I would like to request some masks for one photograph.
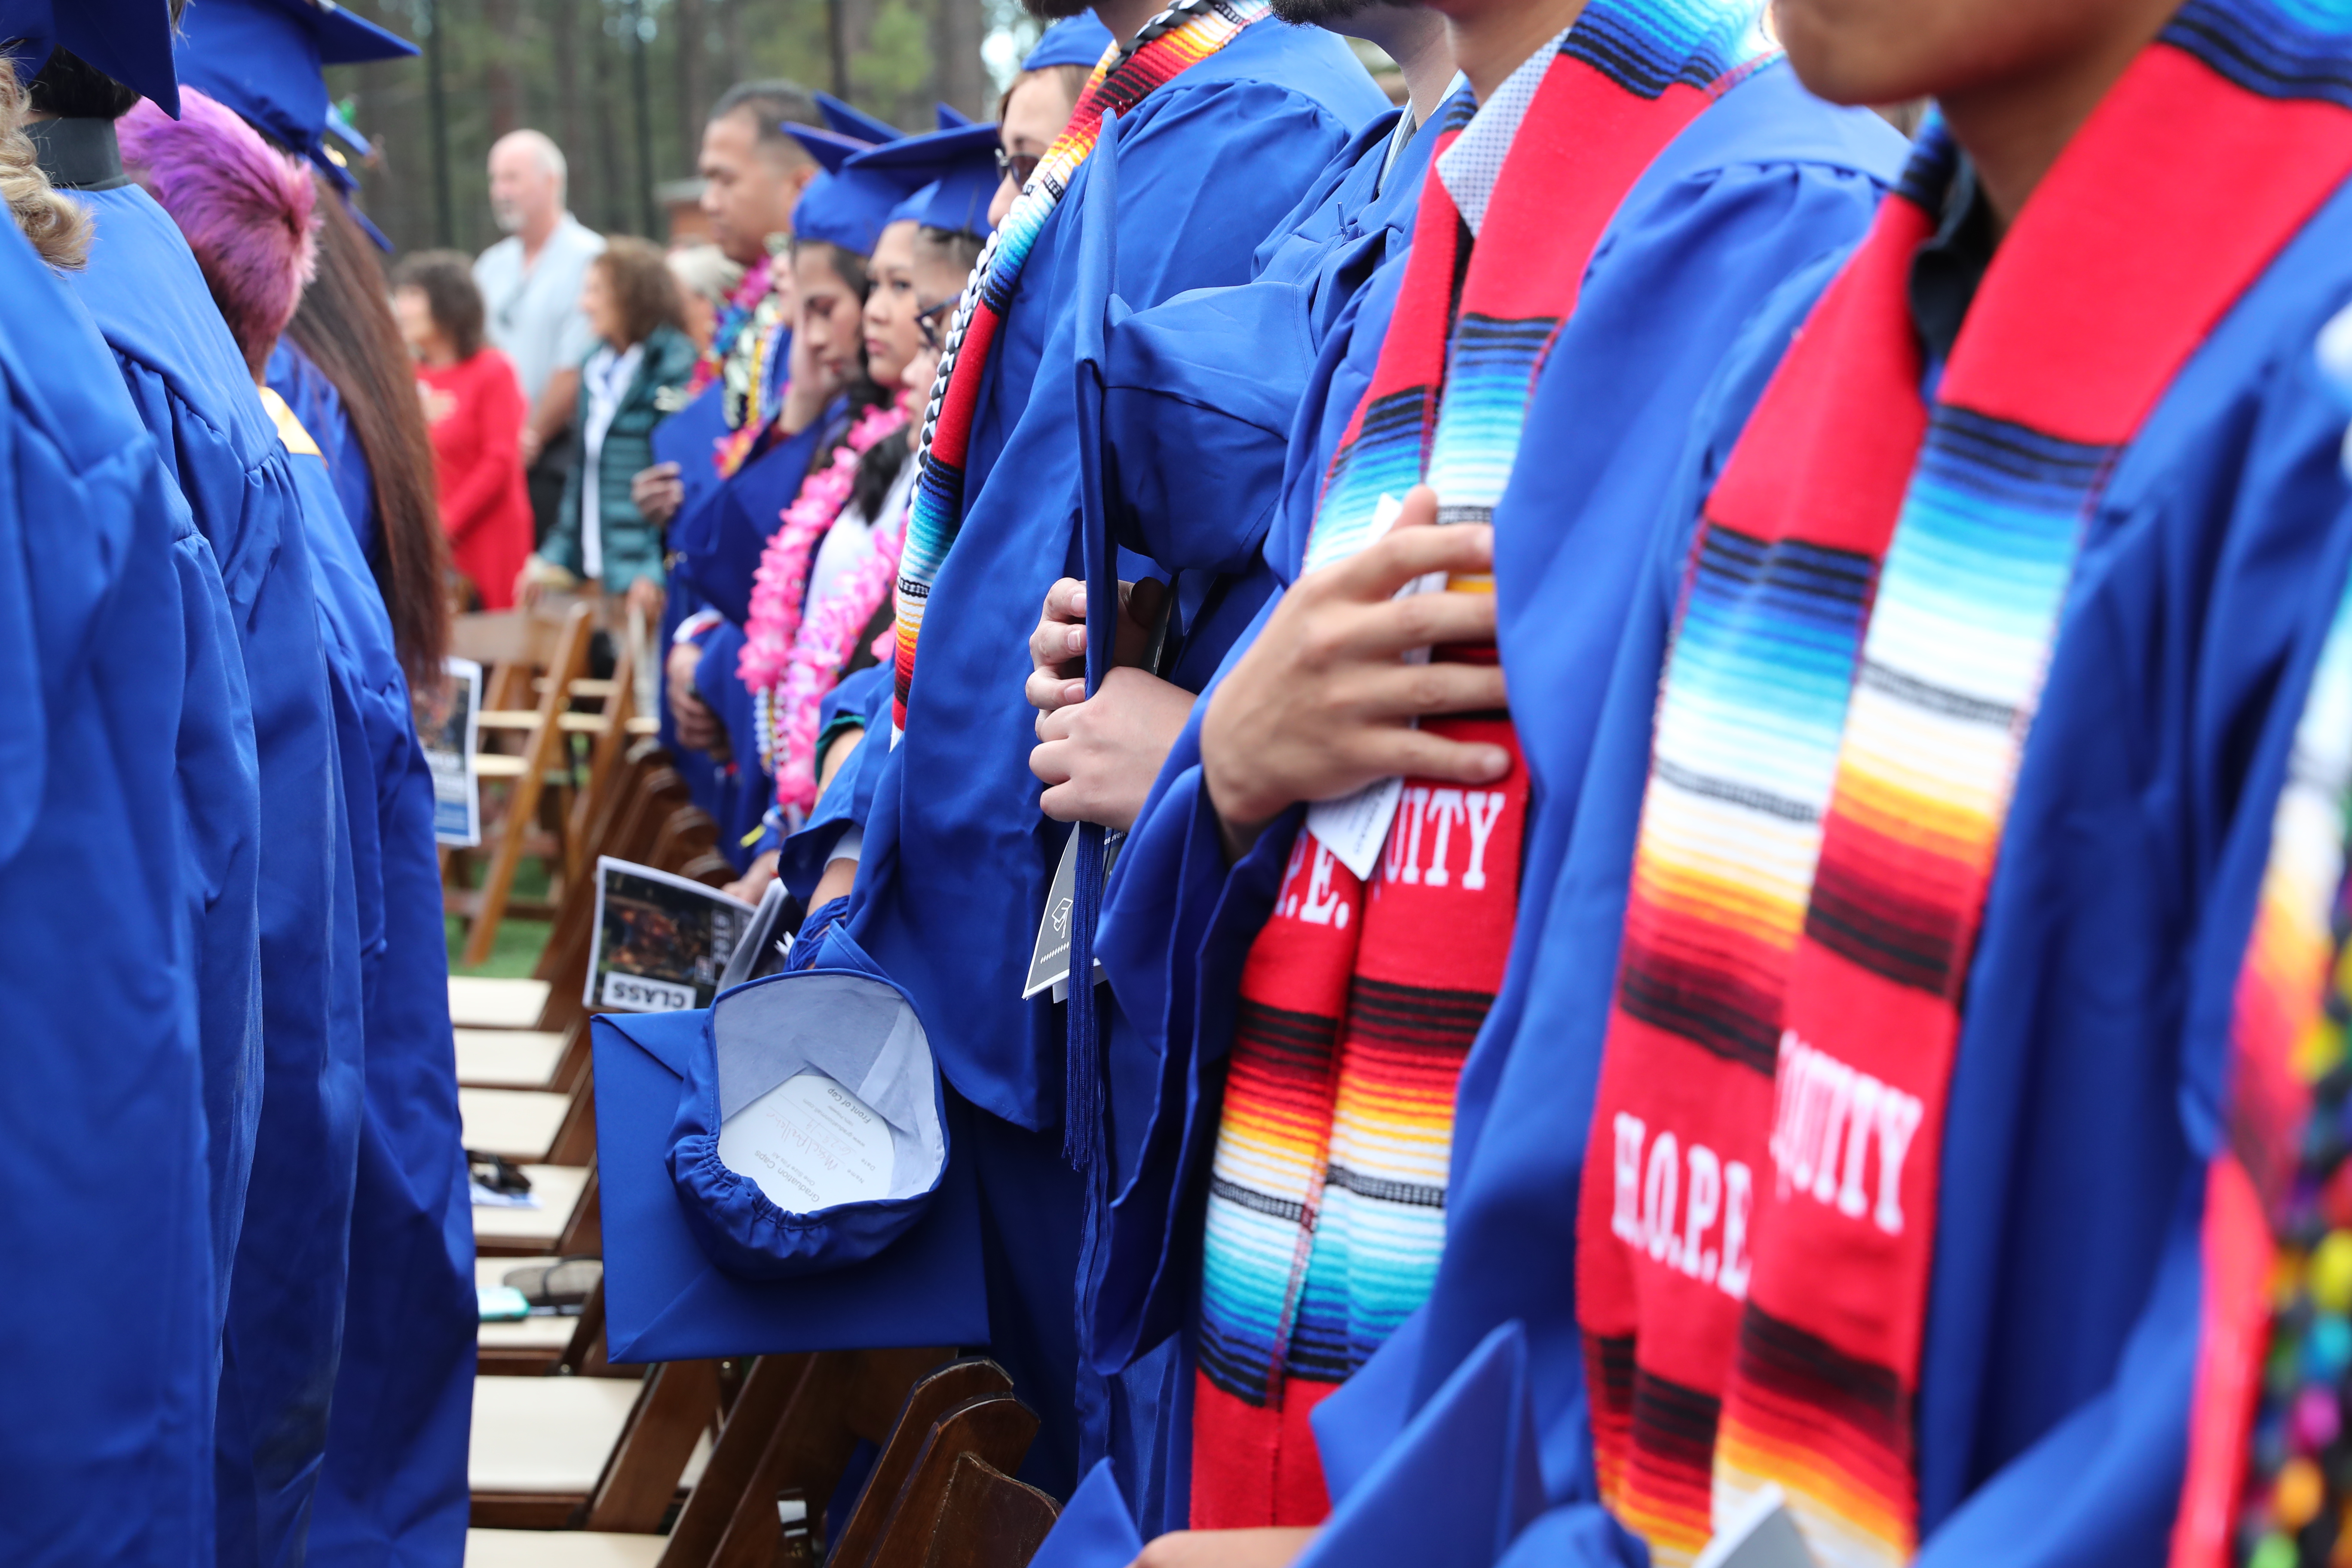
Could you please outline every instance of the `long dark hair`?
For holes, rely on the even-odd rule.
[[[321,176],[316,174],[321,225],[317,275],[304,292],[288,333],[334,385],[373,474],[376,519],[373,569],[390,615],[399,658],[415,693],[437,692],[450,631],[444,586],[447,552],[438,512],[432,447],[415,380],[415,368],[390,307],[384,274],[376,248]]]

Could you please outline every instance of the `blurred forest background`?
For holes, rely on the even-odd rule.
[[[499,237],[487,204],[486,153],[498,135],[529,125],[553,136],[570,161],[572,210],[593,229],[667,239],[668,205],[692,202],[696,149],[709,106],[735,81],[779,76],[838,93],[860,108],[911,131],[931,126],[935,100],[992,120],[996,96],[1037,30],[1014,0],[342,0],[350,7],[421,46],[424,58],[330,69],[330,89],[377,155],[362,172],[363,206],[401,251],[437,243],[476,253]]]

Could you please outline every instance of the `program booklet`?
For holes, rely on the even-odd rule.
[[[479,796],[476,777],[477,719],[481,704],[483,672],[478,662],[452,657],[446,660],[447,710],[439,721],[419,734],[433,782],[435,803],[435,837],[438,844],[471,847],[480,843]]]
[[[685,878],[604,856],[598,859],[594,942],[583,1005],[593,1009],[651,1012],[709,1007],[732,956],[750,931],[756,910],[749,904]]]

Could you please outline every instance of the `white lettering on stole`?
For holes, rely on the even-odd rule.
[[[1296,834],[1276,902],[1277,915],[1295,918],[1298,912],[1298,900],[1294,890],[1298,875],[1305,866],[1310,833],[1302,832]]]
[[[1427,816],[1435,824],[1435,836],[1429,865],[1423,879],[1427,886],[1445,887],[1449,880],[1449,847],[1453,825],[1465,816],[1464,792],[1450,787],[1431,790]]]
[[[1612,1233],[1630,1245],[1640,1245],[1643,1239],[1639,1217],[1641,1156],[1646,1131],[1643,1119],[1621,1111],[1614,1116]]]
[[[1622,1242],[1657,1262],[1738,1299],[1745,1298],[1750,1269],[1745,1248],[1753,1189],[1752,1173],[1743,1162],[1723,1160],[1709,1147],[1695,1143],[1685,1146],[1674,1132],[1661,1131],[1653,1140],[1643,1118],[1619,1111],[1613,1119],[1612,1233]],[[1719,1229],[1719,1247],[1707,1244]]]
[[[1401,880],[1404,884],[1415,884],[1421,880],[1420,856],[1424,812],[1430,794],[1428,786],[1414,786],[1404,790],[1398,827],[1407,829],[1407,845]]]
[[[1329,924],[1339,930],[1345,930],[1351,917],[1348,900],[1332,889],[1332,868],[1338,858],[1318,839],[1315,843],[1314,862],[1303,904],[1297,917],[1307,923]]]
[[[1460,884],[1466,890],[1482,890],[1486,885],[1485,860],[1490,837],[1500,817],[1507,801],[1504,792],[1465,791],[1465,808],[1471,841],[1469,866]]]
[[[1680,1241],[1675,1231],[1678,1173],[1678,1142],[1674,1133],[1662,1131],[1651,1144],[1643,1183],[1642,1214],[1642,1227],[1647,1252],[1653,1260],[1662,1262],[1671,1268],[1679,1267]]]
[[[1901,1235],[1904,1222],[1900,1201],[1901,1172],[1925,1110],[1920,1099],[1854,1068],[1802,1041],[1793,1030],[1783,1030],[1776,1077],[1776,1107],[1769,1149],[1775,1164],[1777,1194],[1783,1200],[1801,1193],[1854,1220],[1866,1215],[1886,1235]],[[1865,1169],[1874,1146],[1878,1153],[1877,1199],[1873,1207]]]

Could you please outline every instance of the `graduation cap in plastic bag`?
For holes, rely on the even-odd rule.
[[[924,1032],[908,999],[838,930],[827,932],[815,968],[757,980],[722,994],[707,1011],[596,1016],[593,1021],[608,1342],[614,1361],[652,1361],[912,1344],[985,1342],[989,1333],[973,1176],[950,1139],[951,1116]]]
[[[877,235],[906,192],[897,181],[854,169],[850,160],[874,144],[835,132],[789,123],[782,128],[819,163],[823,171],[806,185],[793,212],[793,232],[795,239],[825,241],[864,257],[871,254]]]
[[[814,94],[820,113],[831,131],[866,143],[877,144],[902,138],[906,133],[889,123],[856,109],[847,102],[827,92],[818,91]]]
[[[1068,64],[1093,68],[1115,41],[1109,31],[1089,10],[1056,23],[1044,32],[1037,44],[1021,62],[1022,71],[1034,71]]]
[[[858,153],[850,159],[846,167],[898,184],[907,193],[887,215],[886,223],[911,219],[927,226],[984,237],[991,231],[986,214],[1002,178],[994,159],[999,142],[993,125],[969,124],[908,138]]]
[[[12,40],[19,80],[28,82],[43,68],[54,48],[63,47],[87,63],[152,100],[176,120],[179,110],[171,22],[166,0],[0,0],[0,40]]]

